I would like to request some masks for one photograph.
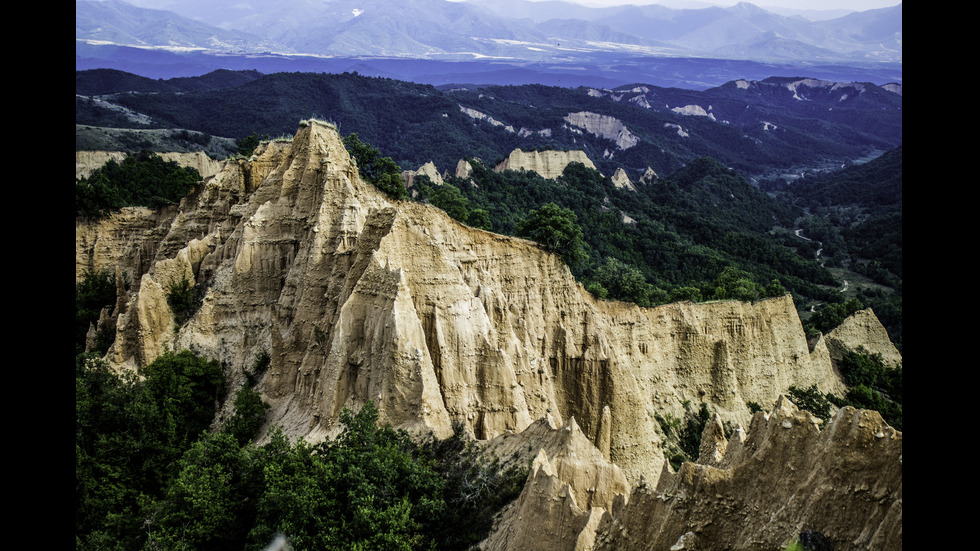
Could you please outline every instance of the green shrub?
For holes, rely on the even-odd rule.
[[[532,239],[559,256],[567,264],[573,267],[588,261],[588,255],[585,251],[582,228],[578,225],[578,217],[571,209],[560,206],[554,203],[546,203],[541,208],[532,210],[528,214],[516,227],[516,232],[518,236]]]
[[[701,438],[705,427],[712,417],[706,403],[702,403],[697,411],[692,410],[690,402],[684,402],[685,414],[682,418],[675,417],[669,413],[663,416],[654,415],[665,434],[666,438],[662,444],[665,456],[675,471],[679,470],[684,461],[696,461],[700,454],[700,448]]]
[[[236,150],[237,154],[245,158],[250,157],[254,151],[263,140],[269,140],[269,135],[259,136],[259,133],[254,132],[249,135],[236,140]]]
[[[192,285],[189,279],[185,273],[179,281],[172,280],[168,290],[167,301],[174,315],[176,323],[178,327],[182,326],[194,316],[201,306],[206,288],[202,284]]]
[[[837,365],[845,383],[849,388],[844,401],[848,405],[865,409],[872,409],[878,411],[889,425],[902,431],[903,387],[903,366],[889,367],[885,365],[880,354],[868,354],[862,348],[857,351],[847,351]]]
[[[244,385],[236,394],[234,402],[234,414],[225,425],[224,430],[233,436],[241,446],[251,442],[258,433],[265,421],[267,413],[271,406],[263,401],[259,392],[255,391],[250,385]]]
[[[653,289],[639,269],[614,258],[608,258],[605,264],[595,271],[595,282],[598,286],[597,289],[606,289],[609,298],[633,302],[641,306],[651,306],[651,294]]]
[[[75,339],[76,355],[84,351],[89,327],[97,325],[100,314],[103,309],[110,309],[114,306],[116,299],[116,282],[112,274],[107,271],[87,272],[83,275],[82,280],[76,283],[76,335]],[[97,326],[98,336],[96,346],[96,352],[105,353],[114,338],[115,330],[114,326],[107,327]]]
[[[151,151],[144,150],[127,156],[121,163],[111,160],[85,178],[76,179],[75,209],[77,217],[82,216],[97,219],[126,206],[143,206],[154,208],[176,203],[186,196],[202,178],[196,169],[179,166],[175,161],[166,161]]]
[[[860,310],[864,309],[864,306],[859,299],[855,298],[844,302],[834,303],[828,304],[811,315],[803,325],[810,333],[814,330],[819,331],[826,334],[838,326],[849,316]]]
[[[345,146],[351,156],[355,160],[360,176],[392,198],[398,200],[408,199],[408,193],[403,181],[401,168],[389,157],[382,157],[379,151],[370,145],[361,141],[355,132],[343,139]]]
[[[832,406],[837,397],[829,393],[822,394],[815,383],[808,388],[802,389],[795,386],[789,386],[788,396],[793,403],[799,408],[808,411],[820,419],[825,423],[830,419]]]
[[[146,533],[146,521],[178,473],[177,467],[182,456],[210,425],[218,404],[223,397],[224,381],[220,365],[185,351],[165,354],[144,368],[140,378],[132,371],[117,376],[103,361],[89,359],[76,364],[76,453],[75,512],[76,540],[81,548],[102,548],[102,543],[111,542],[112,549],[140,549]]]

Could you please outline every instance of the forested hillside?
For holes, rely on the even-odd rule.
[[[784,189],[779,195],[806,210],[807,215],[800,223],[804,235],[822,245],[820,253],[824,263],[843,278],[859,285],[847,295],[873,308],[898,347],[902,345],[903,237],[902,147],[898,147],[871,162],[830,173],[806,178],[788,186],[778,186]]]
[[[638,178],[649,166],[659,173],[670,173],[698,156],[709,156],[750,176],[860,157],[871,151],[889,149],[901,144],[901,96],[870,84],[830,87],[832,83],[798,84],[767,80],[750,86],[728,85],[700,92],[640,85],[609,91],[536,85],[438,89],[434,87],[348,73],[341,74],[228,72],[220,71],[199,77],[158,81],[109,70],[76,71],[76,121],[79,125],[178,128],[238,139],[253,133],[272,136],[291,135],[297,121],[314,116],[334,122],[344,134],[355,133],[384,152],[405,169],[414,169],[431,160],[441,171],[450,170],[460,158],[477,157],[490,164],[517,148],[583,149],[606,175],[622,166],[632,178]],[[565,119],[574,113],[592,113],[615,119],[637,140],[633,146],[579,127]],[[119,120],[120,107],[150,118],[150,123]],[[793,98],[808,93],[807,101]]]
[[[406,432],[379,425],[377,408],[370,402],[357,412],[344,411],[344,432],[335,440],[313,445],[301,439],[293,442],[276,430],[262,447],[252,443],[269,409],[251,382],[236,391],[233,414],[216,433],[208,431],[228,386],[219,363],[186,352],[165,354],[141,371],[141,376],[114,373],[102,361],[83,355],[76,356],[75,549],[264,549],[284,530],[295,549],[467,549],[489,534],[493,514],[517,495],[527,476],[527,466],[482,455],[459,434],[444,440],[412,440]]]
[[[500,233],[519,234],[526,215],[551,202],[567,210],[567,215],[582,229],[582,259],[571,268],[600,295],[650,305],[682,299],[705,300],[730,297],[721,279],[735,275],[751,283],[741,298],[750,300],[789,290],[804,299],[834,300],[835,279],[814,260],[801,257],[785,244],[790,227],[803,212],[771,199],[733,171],[708,158],[700,158],[661,181],[637,186],[637,192],[617,187],[601,173],[573,162],[558,180],[547,180],[532,172],[505,171],[497,173],[474,161],[471,179],[449,177],[441,188],[420,183],[421,199],[430,201],[465,222],[469,214],[459,208],[488,213],[489,229]]]

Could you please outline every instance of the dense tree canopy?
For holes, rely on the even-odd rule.
[[[142,370],[142,377],[115,374],[101,361],[79,356],[76,367],[76,548],[133,550],[147,548],[218,550],[264,549],[277,534],[283,534],[294,549],[467,549],[487,536],[494,513],[519,494],[528,473],[528,465],[484,455],[467,440],[460,426],[450,439],[412,439],[407,433],[379,423],[378,409],[369,401],[357,413],[346,409],[341,416],[344,429],[338,438],[313,445],[301,440],[291,442],[276,428],[267,444],[256,447],[252,442],[269,408],[248,384],[235,393],[233,416],[217,431],[209,430],[226,389],[220,365],[186,352],[166,354]]]
[[[361,141],[356,134],[351,134],[344,139],[344,144],[357,165],[360,176],[394,199],[408,199],[408,193],[403,180],[401,168],[389,157],[382,157],[380,152],[372,146]]]
[[[531,239],[539,243],[549,250],[556,253],[568,265],[575,266],[588,260],[588,256],[584,251],[583,233],[575,213],[569,208],[561,207],[554,203],[547,203],[528,213],[527,217],[517,225],[517,235]]]

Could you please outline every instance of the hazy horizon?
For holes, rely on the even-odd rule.
[[[731,7],[743,1],[765,8],[776,8],[794,10],[823,11],[843,10],[854,11],[864,11],[892,7],[903,3],[895,0],[563,0],[592,7],[607,7],[623,5],[642,5],[659,4],[674,8],[695,8],[712,6]],[[451,0],[479,4],[482,0]],[[550,1],[548,0],[527,0],[533,2]]]

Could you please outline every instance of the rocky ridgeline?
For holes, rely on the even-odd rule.
[[[373,401],[378,405],[382,421],[412,431],[449,435],[454,421],[489,446],[520,448],[534,466],[525,493],[502,517],[486,545],[492,549],[517,548],[540,526],[549,526],[546,539],[557,549],[581,549],[630,540],[640,529],[619,532],[615,525],[660,514],[642,508],[645,493],[626,490],[643,479],[646,488],[673,483],[672,497],[714,503],[711,514],[755,515],[755,502],[725,502],[726,489],[707,485],[689,473],[706,471],[707,466],[681,469],[682,487],[665,466],[656,414],[684,415],[684,403],[708,403],[720,420],[750,427],[748,443],[765,417],[750,417],[747,402],[771,404],[792,384],[840,394],[844,389],[832,363],[827,336],[810,348],[790,296],[755,302],[677,303],[644,309],[633,304],[594,299],[559,260],[532,242],[465,227],[434,207],[412,202],[393,202],[361,179],[334,127],[311,120],[301,125],[292,142],[263,143],[250,160],[229,161],[180,205],[159,211],[128,209],[96,224],[76,220],[76,278],[86,270],[111,269],[131,284],[121,288],[114,318],[118,335],[106,359],[118,369],[139,369],[167,350],[188,348],[222,363],[237,385],[264,355],[272,359],[257,388],[272,407],[267,426],[280,425],[288,435],[317,441],[339,433],[339,412]],[[179,328],[165,298],[171,285],[184,277],[206,291],[198,313]],[[826,439],[815,428],[795,442],[795,453],[847,465],[861,463],[872,449],[854,446],[834,455],[820,450]],[[732,463],[730,478],[748,486],[772,473],[805,477],[806,469],[827,469],[815,459],[772,470],[768,459],[747,469]],[[698,541],[744,541],[703,521],[693,531]],[[876,352],[876,343],[848,341],[871,333],[873,313],[865,313],[866,329],[839,335],[838,342]],[[827,503],[799,511],[800,526],[837,506]],[[869,482],[865,495],[889,498],[896,489]],[[666,539],[675,536],[670,519],[661,521]],[[551,524],[537,524],[530,511],[542,511]],[[665,518],[675,519],[686,508],[676,505]],[[763,457],[764,447],[738,458]]]
[[[902,549],[902,433],[887,425],[877,412],[844,407],[823,429],[818,428],[819,420],[781,397],[771,413],[756,412],[747,433],[738,429],[730,442],[724,438],[718,418],[704,432],[701,457],[697,463],[684,463],[679,472],[665,471],[655,483],[640,482],[627,498],[620,499],[603,518],[597,529],[595,549],[625,551],[645,549],[698,550],[728,549],[763,550],[782,549],[803,531],[817,532],[829,540],[835,550]]]
[[[583,150],[559,151],[555,150],[539,151],[524,151],[518,148],[510,153],[506,159],[494,167],[494,171],[499,172],[510,170],[535,172],[547,179],[555,179],[562,175],[565,168],[571,163],[578,162],[591,169],[597,170],[596,166]],[[453,176],[464,179],[470,179],[473,169],[469,161],[462,159],[458,161],[454,174],[447,170],[444,175],[440,175],[437,168],[431,161],[414,170],[403,171],[402,176],[405,186],[411,189],[417,176],[425,175],[436,185],[443,185],[445,177]],[[615,187],[634,191],[638,190],[624,169],[620,167],[609,178]],[[651,168],[647,167],[646,171],[637,180],[636,184],[651,184],[660,179]]]
[[[546,179],[554,179],[561,176],[566,166],[573,162],[579,162],[591,169],[596,170],[595,165],[582,150],[560,151],[553,150],[539,151],[524,151],[518,148],[512,151],[508,157],[493,169],[498,172],[505,170],[524,170],[536,172]]]

